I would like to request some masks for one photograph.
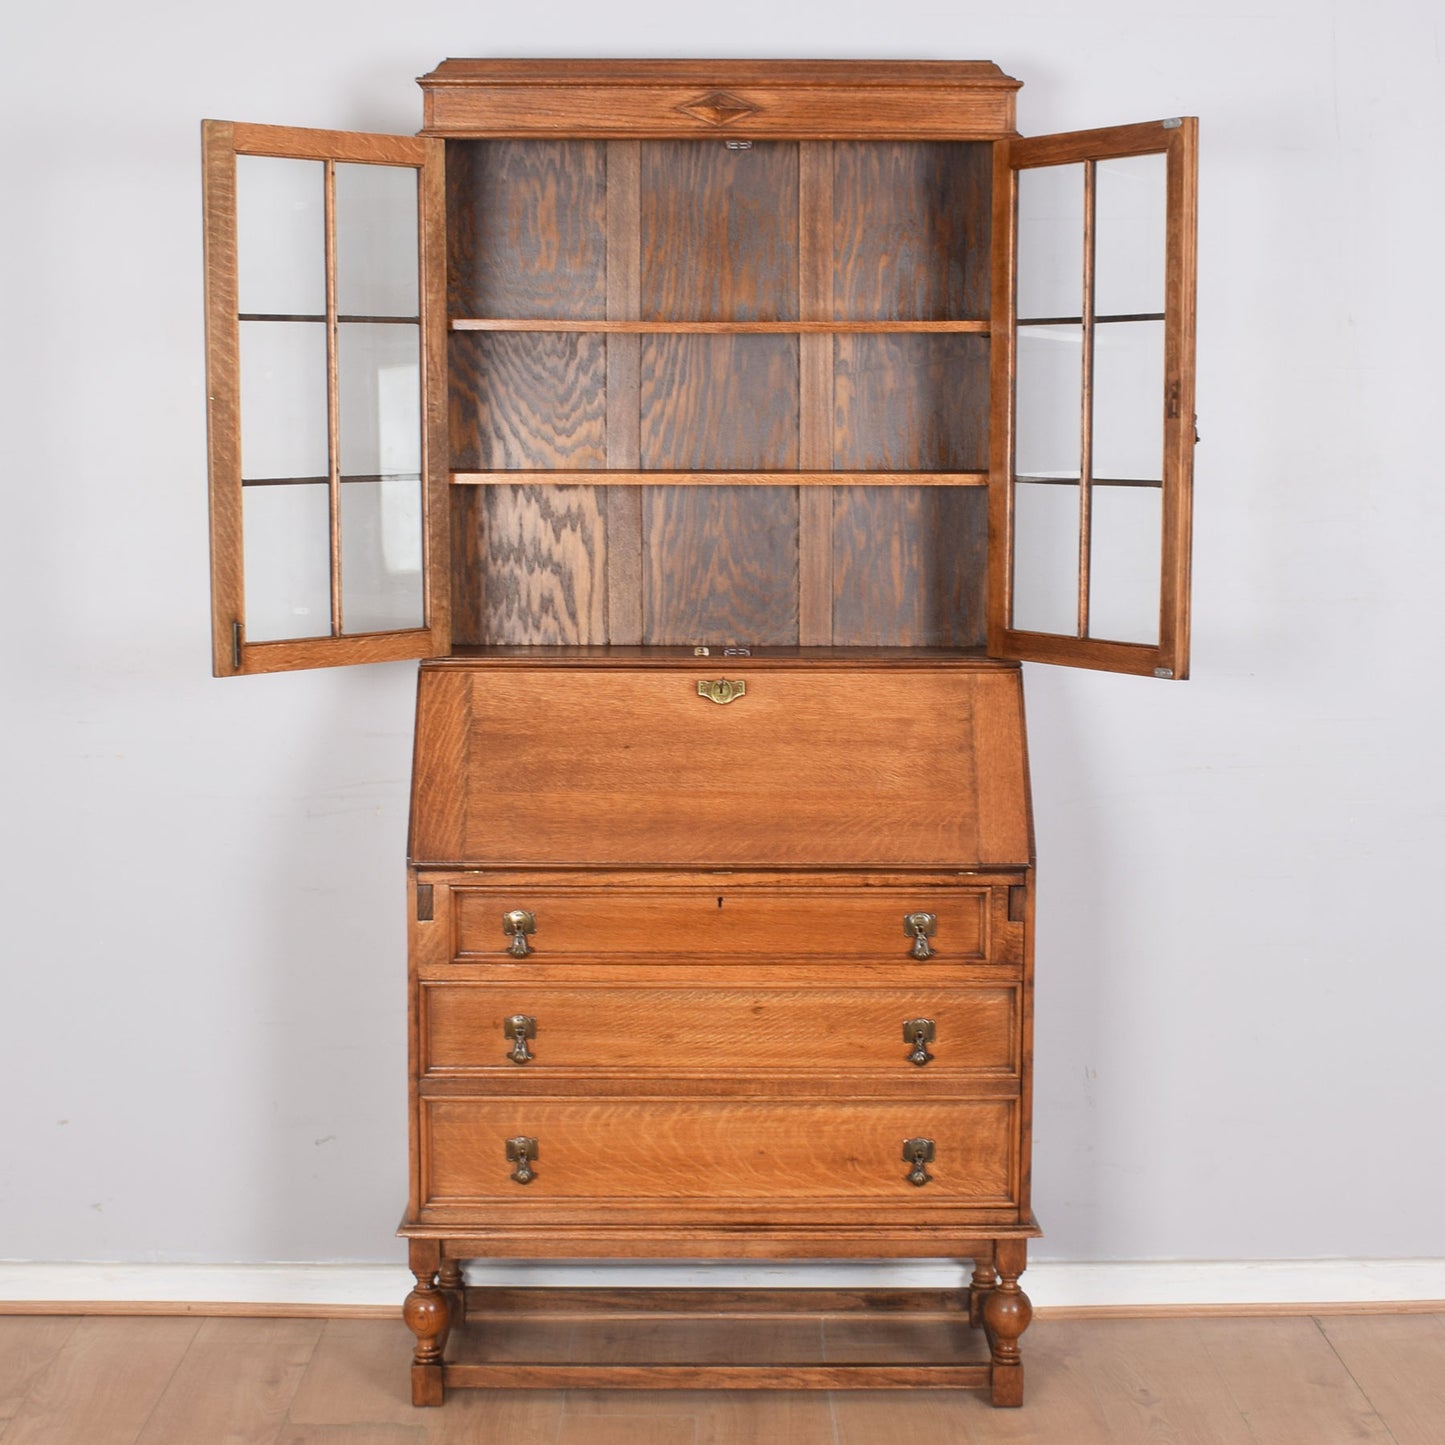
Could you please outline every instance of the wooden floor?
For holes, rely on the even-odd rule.
[[[976,1442],[1036,1442],[1040,1445],[1330,1445],[1445,1445],[1445,1316],[1440,1313],[1311,1317],[1037,1320],[1024,1339],[1028,1397],[1023,1410],[993,1411],[979,1394],[960,1392],[456,1392],[441,1409],[414,1410],[408,1402],[409,1334],[398,1321],[179,1317],[0,1317],[0,1445],[444,1445],[830,1445],[972,1445]]]

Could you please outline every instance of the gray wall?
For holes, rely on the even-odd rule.
[[[1434,893],[1442,866],[1440,433],[1444,94],[1435,4],[1266,0],[1244,7],[1037,0],[1025,5],[619,1],[618,5],[256,0],[244,7],[53,3],[11,21],[2,55],[7,204],[3,209],[3,614],[8,622],[0,971],[0,1257],[46,1260],[391,1260],[404,1191],[403,850],[414,667],[405,664],[224,682],[208,678],[198,118],[410,132],[421,122],[414,78],[447,54],[990,57],[1024,81],[1019,122],[1028,134],[1197,112],[1203,127],[1195,680],[1182,686],[1032,667],[1028,680],[1041,874],[1036,1195],[1052,1259],[1445,1255],[1445,1158],[1438,1143],[1444,1001]]]

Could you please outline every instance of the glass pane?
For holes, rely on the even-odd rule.
[[[338,329],[340,465],[343,477],[393,475],[420,476],[421,462],[420,331],[416,325],[342,323]]]
[[[1075,636],[1078,622],[1078,566],[1080,490],[1077,484],[1041,484],[1017,483],[1014,490],[1014,555],[1013,628]]]
[[[1165,297],[1167,158],[1162,153],[1100,161],[1096,168],[1095,275],[1095,315],[1162,313]]]
[[[1101,639],[1157,645],[1159,638],[1162,526],[1162,490],[1154,487],[1124,487],[1098,486],[1092,490],[1089,636]]]
[[[349,635],[371,631],[421,627],[424,622],[422,571],[422,493],[419,479],[395,479],[373,482],[348,482],[341,488],[341,555],[344,632]]]
[[[1017,316],[1021,318],[1082,317],[1084,166],[1080,164],[1025,169],[1018,172]]]
[[[239,310],[243,313],[322,315],[325,310],[324,168],[322,162],[239,155],[236,161]]]
[[[417,171],[410,167],[338,163],[335,167],[337,306],[341,315],[380,316],[415,316],[419,314]]]
[[[1164,325],[1162,321],[1102,324],[1094,331],[1093,451],[1092,474],[1097,480],[1114,478],[1160,480],[1163,474],[1164,418]]]
[[[1079,326],[1021,328],[1017,334],[1015,417],[1015,470],[1019,476],[1079,478],[1081,472],[1082,351],[1083,329]]]
[[[329,488],[323,483],[294,485],[247,486],[242,488],[245,607],[245,637],[250,642],[330,635],[330,543]]]
[[[288,322],[244,322],[240,324],[240,395],[242,474],[245,479],[328,476],[328,407],[325,327],[322,323]]]

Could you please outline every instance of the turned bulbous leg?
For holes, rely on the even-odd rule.
[[[450,1306],[450,1326],[455,1327],[464,1323],[466,1316],[465,1284],[463,1276],[462,1262],[458,1260],[443,1260],[438,1275],[438,1287],[447,1295]]]
[[[436,1269],[413,1264],[416,1284],[403,1305],[403,1319],[416,1338],[412,1369],[412,1393],[414,1405],[440,1405],[443,1399],[442,1358],[451,1322],[451,1308],[448,1296],[436,1283]]]
[[[1019,1286],[1018,1279],[1026,1265],[1026,1249],[1023,1241],[1010,1240],[999,1242],[997,1263],[1000,1279],[984,1300],[983,1317],[991,1349],[991,1395],[994,1406],[1019,1406],[1023,1399],[1023,1373],[1019,1340],[1031,1321],[1032,1307],[1028,1297]]]
[[[970,1326],[980,1328],[983,1324],[983,1308],[985,1300],[996,1284],[997,1277],[992,1246],[987,1253],[975,1256],[968,1301]]]

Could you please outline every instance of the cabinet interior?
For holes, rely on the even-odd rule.
[[[730,644],[975,648],[984,645],[988,457],[991,144],[984,142],[738,142],[715,138],[677,141],[449,140],[446,146],[453,642],[460,645]]]

